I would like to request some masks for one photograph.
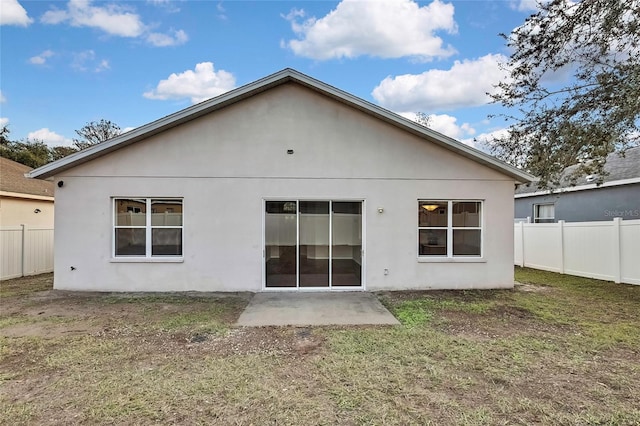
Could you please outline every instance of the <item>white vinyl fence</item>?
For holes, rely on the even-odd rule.
[[[3,227],[0,230],[0,280],[4,280],[29,275],[35,275],[53,271],[53,229],[32,228],[22,225],[21,226]]]
[[[556,223],[516,223],[514,235],[515,264],[521,266],[573,275],[625,283],[640,285],[640,220],[624,220],[615,217],[612,221],[584,222],[567,223],[560,221]]]

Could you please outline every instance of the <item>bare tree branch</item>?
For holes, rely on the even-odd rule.
[[[122,133],[120,127],[116,124],[108,120],[102,119],[99,121],[90,122],[80,129],[75,131],[80,138],[81,139],[73,139],[75,146],[81,150],[105,141],[117,136]]]

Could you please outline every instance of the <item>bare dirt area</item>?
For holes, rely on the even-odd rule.
[[[0,282],[0,425],[37,424],[349,424],[589,424],[640,425],[640,288],[517,268],[518,285],[512,290],[466,291],[383,292],[377,296],[403,323],[396,327],[237,327],[233,325],[251,297],[247,294],[114,294],[53,291],[50,274]]]

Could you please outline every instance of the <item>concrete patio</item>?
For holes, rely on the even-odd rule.
[[[237,321],[236,325],[243,326],[280,326],[291,325],[298,326],[321,325],[395,325],[399,324],[398,320],[382,305],[375,295],[365,292],[264,292],[255,294],[246,308]]]

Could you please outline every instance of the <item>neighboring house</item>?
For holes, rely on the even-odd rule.
[[[561,188],[551,190],[541,190],[533,183],[521,185],[515,190],[515,217],[517,221],[527,221],[539,223],[549,223],[561,220],[569,222],[596,221],[611,220],[615,217],[620,217],[624,219],[640,219],[640,147],[635,147],[627,150],[623,157],[616,153],[610,154],[607,158],[604,169],[607,174],[600,185],[596,184],[597,176],[592,175],[579,178],[574,186],[565,185]],[[570,166],[563,173],[566,177],[578,166]]]
[[[52,182],[40,180],[28,179],[25,175],[31,168],[22,164],[0,157],[0,227],[25,225],[32,228],[54,228],[54,186]]]
[[[508,288],[513,286],[513,184],[530,182],[533,177],[488,155],[338,89],[290,69],[285,70],[183,110],[31,172],[30,177],[56,180],[55,289],[115,291],[249,291],[315,289],[360,290],[403,289]]]

